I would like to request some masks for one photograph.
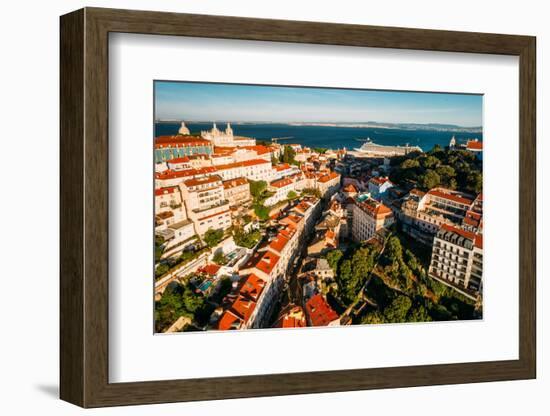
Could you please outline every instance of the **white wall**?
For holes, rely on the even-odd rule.
[[[3,145],[1,173],[3,200],[23,198],[24,184],[34,185],[39,177],[39,186],[33,189],[37,205],[25,204],[18,206],[18,217],[31,220],[20,223],[9,218],[13,213],[7,204],[1,204],[2,266],[0,275],[5,279],[15,276],[26,281],[21,294],[5,293],[0,303],[3,334],[0,346],[1,392],[0,408],[4,414],[78,414],[82,410],[56,399],[58,380],[58,60],[58,16],[84,5],[287,19],[507,33],[536,35],[538,39],[538,95],[539,231],[538,235],[539,281],[539,351],[538,380],[361,392],[149,406],[87,411],[89,415],[179,414],[208,415],[257,414],[259,409],[266,415],[311,413],[333,415],[345,410],[384,415],[397,414],[421,415],[508,414],[547,414],[549,406],[550,366],[543,350],[548,339],[548,328],[542,333],[543,322],[548,318],[548,308],[543,308],[542,296],[548,297],[548,285],[543,280],[543,266],[548,273],[548,260],[543,257],[543,234],[550,235],[549,221],[543,223],[541,213],[548,208],[548,190],[543,194],[543,174],[548,184],[548,170],[540,165],[550,157],[550,146],[542,140],[544,105],[550,94],[549,67],[543,66],[550,55],[550,34],[544,2],[531,0],[516,2],[466,0],[448,5],[440,1],[424,1],[362,2],[350,0],[330,1],[255,1],[235,0],[228,2],[209,0],[168,1],[122,0],[116,2],[54,0],[47,2],[5,2],[0,17],[2,40],[1,90],[3,103],[1,141]],[[22,231],[30,231],[31,226],[40,232],[32,234],[40,248],[29,259],[28,254],[13,247]],[[19,142],[32,150],[26,157],[24,166],[33,166],[38,175],[32,170],[14,172],[24,165],[10,157]],[[21,323],[38,318],[30,329]]]

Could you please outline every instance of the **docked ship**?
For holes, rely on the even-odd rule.
[[[410,146],[408,143],[404,146],[392,146],[380,145],[373,142],[368,137],[364,144],[359,148],[354,148],[357,152],[374,156],[402,156],[412,152],[423,152],[419,146]]]

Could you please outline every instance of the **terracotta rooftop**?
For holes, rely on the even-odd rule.
[[[187,163],[191,161],[190,160],[189,157],[185,156],[184,157],[174,158],[166,161],[166,163],[175,164],[183,163]]]
[[[306,326],[306,322],[305,315],[303,309],[299,306],[291,304],[286,307],[281,311],[277,320],[273,327],[278,328],[297,328]]]
[[[174,215],[172,211],[165,211],[160,213],[159,213],[155,216],[158,218],[163,220],[166,219],[173,217]]]
[[[209,264],[207,265],[202,267],[198,270],[200,273],[204,273],[208,274],[212,276],[215,276],[218,272],[221,267],[218,265],[213,264]]]
[[[475,239],[474,244],[477,248],[482,249],[483,249],[483,238],[482,234],[477,234]]]
[[[459,203],[466,205],[471,205],[473,201],[471,199],[455,194],[457,193],[451,193],[450,191],[444,192],[446,191],[441,190],[441,188],[437,188],[429,191],[428,192],[429,195],[431,195],[445,199],[446,199]]]
[[[242,148],[256,152],[259,155],[261,155],[272,152],[271,151],[271,149],[265,146],[261,145],[257,145],[253,146],[243,146]]]
[[[293,181],[287,178],[282,179],[276,180],[270,183],[270,186],[277,188],[282,188],[289,185],[293,183]]]
[[[442,224],[440,228],[446,231],[451,232],[452,232],[470,240],[473,241],[475,240],[476,234],[448,224]]]
[[[228,309],[223,312],[217,325],[217,330],[233,330],[240,329],[240,327],[243,323],[243,319],[230,309]]]
[[[187,180],[184,181],[185,186],[188,187],[192,187],[213,183],[222,181],[221,180],[221,178],[217,175],[213,175],[202,178],[195,178]]]
[[[324,183],[339,177],[339,176],[340,175],[335,172],[329,172],[331,173],[321,176],[318,180],[319,182]]]
[[[194,169],[187,169],[178,171],[170,170],[171,169],[161,172],[157,172],[154,177],[161,180],[168,179],[183,178],[188,177],[190,178],[195,176],[215,173],[218,170],[214,167],[204,167],[206,168]]]
[[[388,182],[391,184],[392,184],[388,177],[373,177],[368,181],[378,186],[380,186],[387,182]]]
[[[286,170],[291,168],[291,166],[287,163],[282,163],[280,164],[274,166],[274,167],[276,171],[281,171]]]
[[[481,151],[483,148],[483,142],[475,140],[469,140],[467,143],[466,148],[469,150],[477,151]]]
[[[255,268],[263,272],[268,275],[270,275],[279,260],[280,257],[268,251],[263,252],[255,252],[249,260],[243,265],[242,269]]]
[[[155,196],[160,196],[174,193],[177,188],[176,186],[169,186],[171,187],[167,187],[156,189],[155,190]]]
[[[355,204],[366,212],[373,216],[373,217],[377,218],[388,215],[392,213],[391,209],[382,203],[376,201],[372,199],[368,199],[362,202],[360,202],[355,200]]]
[[[312,326],[326,326],[337,319],[338,319],[338,315],[328,304],[324,298],[321,294],[317,294],[312,297],[307,301],[306,306],[306,310],[310,321]]]
[[[235,187],[244,185],[248,184],[248,182],[246,178],[240,177],[242,178],[238,178],[224,181],[223,182],[224,189],[229,189]]]
[[[268,247],[278,253],[281,253],[284,248],[289,241],[289,239],[282,234],[280,233],[269,243]]]
[[[175,135],[171,136],[160,136],[155,138],[155,148],[175,147],[194,146],[209,146],[211,145],[210,141],[204,139],[198,136],[184,135]]]
[[[217,168],[219,170],[224,170],[237,168],[242,167],[247,167],[259,165],[264,164],[270,164],[271,166],[271,162],[264,159],[252,159],[254,160],[249,160],[245,161],[232,163],[228,164],[218,165]]]
[[[351,183],[347,185],[343,188],[343,190],[344,192],[349,193],[357,193],[358,191],[356,187],[352,184]]]
[[[255,301],[257,301],[263,290],[266,284],[265,280],[252,273],[247,276],[243,278],[239,286],[239,293],[241,296],[249,298]]]

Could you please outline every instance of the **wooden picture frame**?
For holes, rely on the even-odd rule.
[[[536,200],[535,79],[535,37],[337,24],[91,8],[85,8],[63,16],[60,21],[61,107],[61,163],[60,176],[61,196],[60,297],[60,395],[62,399],[83,407],[94,407],[327,392],[525,379],[536,378]],[[519,360],[297,373],[126,383],[109,383],[108,371],[108,36],[110,32],[320,44],[473,53],[513,55],[519,57],[520,178],[518,191],[521,195],[519,211],[520,250],[519,255]]]

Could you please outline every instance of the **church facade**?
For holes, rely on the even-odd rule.
[[[223,131],[218,129],[215,122],[213,125],[213,129],[205,131],[201,131],[201,136],[202,138],[210,141],[214,146],[225,147],[256,146],[256,140],[252,138],[243,137],[235,136],[231,127],[230,123],[227,123],[226,129]]]

